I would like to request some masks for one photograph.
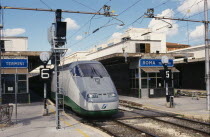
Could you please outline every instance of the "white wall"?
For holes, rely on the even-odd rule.
[[[27,51],[28,49],[28,38],[26,37],[5,37],[1,39],[5,40],[5,50],[8,51]]]
[[[205,56],[205,45],[198,45],[200,46],[195,46],[183,49],[171,51],[167,52],[170,53],[186,53],[186,57],[187,55],[187,53],[194,53],[194,58],[204,58]]]
[[[123,34],[118,38],[108,40],[106,44],[102,44],[95,47],[91,49],[89,49],[85,55],[77,53],[75,55],[75,53],[67,57],[66,60],[70,60],[65,62],[70,62],[80,60],[92,60],[98,58],[116,53],[123,53],[123,50],[121,49],[125,49],[125,52],[128,53],[136,53],[136,43],[150,43],[150,52],[152,53],[156,53],[156,51],[159,51],[161,53],[166,53],[166,36],[165,34],[155,33],[151,33],[142,36],[142,34],[149,32],[151,32],[150,29],[140,28],[133,28],[129,29]],[[129,40],[125,42],[119,43],[123,40],[121,39],[126,37],[130,37],[132,41]],[[118,44],[113,46],[108,46],[109,43]],[[100,47],[102,47],[101,51],[96,49]]]
[[[82,52],[76,52],[70,55],[63,58],[61,62],[62,63],[67,64],[75,61],[88,60],[86,56],[88,52],[83,51],[85,52],[80,51]]]
[[[166,53],[167,49],[166,51],[166,35],[164,34],[157,33],[153,33],[150,35],[150,39],[153,40],[159,40],[162,42],[158,43],[157,42],[155,43],[154,44],[151,48],[151,53],[156,53],[156,50],[160,51],[160,53]]]
[[[123,50],[122,49],[124,48],[126,53],[136,53],[136,43],[150,43],[151,47],[151,53],[155,53],[157,49],[158,50],[160,51],[161,43],[161,42],[145,41],[128,41],[117,45],[108,47],[98,51],[96,51],[92,53],[87,54],[87,59],[91,60],[102,57],[108,55],[110,55],[116,53],[123,53]]]
[[[146,28],[130,28],[118,38],[108,40],[106,44],[99,45],[89,50],[91,52],[89,53],[96,52],[98,47],[104,47],[102,48],[109,47],[108,44],[112,43],[115,44],[121,42],[121,39],[125,37],[129,37],[133,40],[147,40],[147,38],[149,38],[147,42],[144,43],[151,43],[151,53],[156,53],[156,51],[159,51],[161,53],[166,53],[166,36],[165,34],[155,33],[151,33],[142,36],[142,34],[144,34],[148,32],[151,32],[151,30]],[[149,41],[149,40],[153,40],[161,41],[160,43],[156,42]]]

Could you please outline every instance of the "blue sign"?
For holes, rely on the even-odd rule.
[[[140,59],[140,67],[162,67],[163,66],[161,60],[162,59]],[[173,67],[173,59],[169,59],[168,65],[166,66],[170,67]]]
[[[1,67],[6,68],[27,68],[28,66],[28,60],[26,59],[2,59],[1,64],[2,62]]]

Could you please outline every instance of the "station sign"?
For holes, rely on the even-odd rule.
[[[161,59],[140,59],[140,67],[163,67]],[[173,61],[173,59],[169,59],[168,62],[167,66],[169,67],[173,67],[174,66]]]
[[[1,67],[6,68],[27,68],[28,66],[28,60],[26,59],[2,59],[1,62]]]

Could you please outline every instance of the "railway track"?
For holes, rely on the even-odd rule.
[[[184,132],[193,132],[202,136],[209,136],[210,134],[210,123],[207,123],[194,120],[184,118],[176,116],[177,115],[169,114],[165,114],[162,112],[155,111],[151,110],[143,110],[140,108],[138,108],[142,106],[135,107],[128,105],[123,104],[124,107],[133,108],[131,109],[133,110],[128,112],[131,113],[133,113],[141,116],[143,117],[136,118],[138,122],[132,122],[132,124],[133,124],[144,121],[139,119],[144,119],[145,122],[146,118],[148,122],[149,120],[151,123],[157,121],[155,122],[162,123],[159,125],[172,125],[172,127],[177,128],[180,130],[183,130],[184,128]],[[149,115],[145,114],[145,111],[154,113],[152,114],[154,115]],[[121,110],[125,112],[127,112],[129,110]],[[128,121],[128,120],[126,121],[126,118],[121,120],[125,120],[127,123]],[[157,114],[154,114],[155,113]]]
[[[140,128],[137,128],[131,125],[125,123],[120,120],[118,120],[114,118],[102,118],[105,120],[98,119],[100,118],[96,119],[82,118],[78,116],[67,107],[65,107],[65,111],[68,115],[69,114],[77,120],[83,123],[91,126],[96,127],[101,130],[107,133],[112,136],[117,137],[152,137],[159,137],[155,135],[150,133],[150,132],[144,130]]]
[[[141,108],[130,106],[128,106],[124,105],[125,109],[120,109],[119,113],[120,115],[113,117],[105,119],[106,118],[94,119],[82,118],[77,116],[73,114],[75,118],[85,124],[98,128],[112,136],[121,137],[159,137],[157,136],[166,137],[164,136],[171,137],[178,137],[182,136],[187,137],[205,137],[210,135],[210,124],[208,123],[197,121],[179,117],[173,114],[167,113],[151,110],[145,110]],[[68,113],[72,113],[72,112],[68,110],[64,110]]]
[[[129,137],[127,136],[132,137],[159,137],[151,133],[140,128],[136,128],[136,127],[129,124],[127,124],[119,120],[110,120],[108,121],[88,121],[84,122],[83,120],[83,123],[96,127],[103,130],[105,132],[112,136],[119,137]]]

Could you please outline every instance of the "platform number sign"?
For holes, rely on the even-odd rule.
[[[160,70],[160,73],[163,80],[170,81],[171,79],[171,74],[172,76],[171,71],[172,70],[167,70],[169,69],[165,70]]]
[[[50,78],[50,69],[48,68],[40,68],[40,76],[42,80],[49,80]]]

